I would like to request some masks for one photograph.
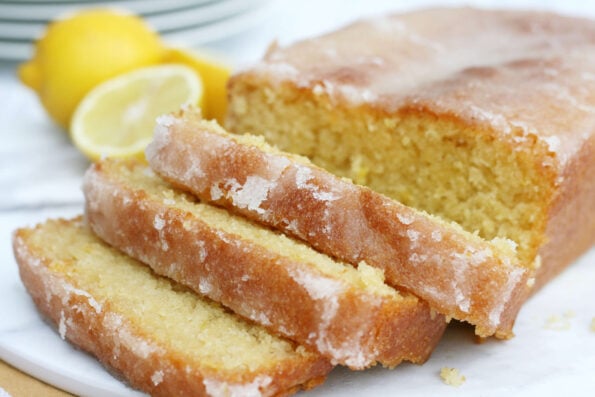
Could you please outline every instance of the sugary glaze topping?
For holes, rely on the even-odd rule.
[[[197,362],[207,369],[219,367],[224,380],[227,373],[233,375],[236,370],[246,371],[246,386],[252,389],[265,388],[272,382],[267,375],[251,377],[247,374],[269,373],[268,369],[275,368],[270,374],[285,365],[299,364],[313,356],[301,348],[268,333],[263,329],[230,315],[220,306],[198,298],[192,293],[179,290],[167,280],[157,278],[142,266],[100,242],[78,219],[70,221],[51,220],[32,230],[21,231],[14,236],[14,248],[19,262],[28,264],[29,271],[38,274],[43,283],[44,305],[49,307],[53,299],[59,299],[63,308],[57,321],[59,334],[63,339],[68,338],[74,327],[81,326],[70,315],[75,312],[91,310],[100,317],[105,336],[113,339],[113,357],[118,358],[124,349],[141,359],[167,354],[167,350],[181,352],[194,367]],[[125,313],[123,307],[132,306],[138,301],[138,288],[150,288],[154,292],[144,303]],[[162,367],[150,376],[154,384],[160,384],[166,375]],[[180,317],[185,319],[187,328],[174,326]],[[88,309],[73,301],[74,296],[87,302]],[[40,242],[48,243],[48,247],[40,246]],[[143,318],[143,325],[139,326],[139,318]],[[233,387],[238,388],[243,384],[235,383]],[[227,349],[234,352],[228,356]],[[162,309],[161,304],[170,309]]]
[[[262,62],[247,72],[278,83],[289,81],[302,88],[310,89],[315,95],[328,96],[332,102],[345,101],[351,105],[367,105],[390,113],[408,109],[425,109],[436,113],[455,116],[469,123],[489,126],[518,146],[532,145],[536,139],[563,164],[577,151],[583,141],[590,138],[595,125],[595,23],[581,19],[564,17],[546,13],[518,11],[492,11],[463,8],[459,9],[433,9],[360,21],[331,34],[297,43],[286,48],[271,47]]]
[[[418,320],[407,319],[415,311],[420,310],[420,323],[430,316],[432,324],[424,323],[424,328],[441,330],[444,326],[444,317],[432,315],[425,306],[419,305],[416,297],[406,294],[402,295],[384,284],[382,271],[371,268],[362,262],[357,269],[331,260],[317,259],[321,254],[283,236],[252,224],[221,209],[194,201],[159,178],[144,172],[145,166],[137,163],[105,161],[90,169],[85,178],[85,193],[88,204],[87,215],[92,228],[101,236],[130,255],[158,267],[170,268],[164,274],[178,281],[183,268],[225,267],[229,263],[242,262],[221,252],[241,251],[249,256],[255,247],[266,247],[267,255],[275,254],[275,264],[268,273],[275,285],[288,282],[295,285],[293,292],[303,290],[310,299],[305,299],[300,306],[311,305],[298,315],[307,318],[305,322],[291,320],[294,309],[281,309],[275,304],[268,305],[270,291],[272,301],[278,300],[271,282],[260,282],[259,291],[268,298],[257,298],[243,282],[260,277],[250,261],[225,274],[204,270],[199,281],[193,281],[200,292],[217,301],[223,301],[238,314],[270,327],[289,337],[298,337],[297,342],[305,341],[330,358],[332,364],[341,363],[360,370],[384,359],[384,347],[369,335],[376,332],[376,326],[385,328],[378,332],[382,335],[403,323],[408,328],[416,328]],[[106,222],[97,219],[125,219],[118,208],[126,202],[139,206],[134,211],[138,219],[146,218],[137,237],[143,242],[155,231],[158,238],[148,244],[163,252],[176,252],[176,242],[171,243],[173,234],[179,239],[191,238],[193,242],[184,246],[193,258],[190,263],[182,258],[161,259],[161,251],[157,254],[149,248],[129,239],[115,243],[109,235],[113,233],[130,233],[125,225]],[[362,312],[345,311],[352,301]],[[382,363],[391,366],[396,361],[391,357]],[[391,352],[401,361],[400,351]],[[231,185],[224,191],[235,191]],[[174,214],[184,217],[182,223]],[[252,210],[262,213],[257,205]],[[229,293],[232,283],[234,292]]]
[[[203,383],[209,396],[216,397],[258,397],[263,396],[261,390],[266,388],[274,380],[268,376],[258,376],[251,383],[243,384],[231,384],[227,382],[223,382],[218,380],[209,379],[205,379]]]
[[[273,227],[279,228],[353,264],[363,260],[384,270],[388,279],[411,290],[453,317],[484,325],[480,332],[490,335],[511,326],[511,313],[517,310],[529,271],[518,266],[514,258],[515,245],[510,241],[496,238],[489,243],[453,224],[449,224],[334,176],[306,162],[292,161],[294,157],[261,143],[257,143],[248,135],[241,136],[229,134],[215,124],[200,120],[200,116],[188,111],[180,115],[176,121],[157,127],[154,141],[147,151],[147,159],[159,174],[184,186],[204,200],[213,201]],[[234,195],[245,190],[260,192],[250,206],[239,200]],[[196,170],[196,161],[201,162],[200,175],[193,175],[189,170]],[[326,313],[333,314],[333,302],[328,301]],[[260,181],[258,190],[253,187],[255,180]],[[331,285],[323,290],[332,291]],[[234,177],[233,185],[227,182]],[[316,342],[324,345],[324,339]]]

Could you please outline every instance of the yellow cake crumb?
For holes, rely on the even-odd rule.
[[[558,315],[552,315],[547,318],[544,327],[545,329],[556,330],[566,330],[570,329],[571,324],[570,323],[570,319],[576,316],[575,312],[571,310],[567,310],[562,316]]]
[[[440,372],[440,376],[445,384],[452,386],[457,387],[461,386],[466,380],[465,376],[462,375],[457,368],[443,367]]]
[[[590,328],[592,332],[595,332],[595,317],[593,317],[591,321],[591,323]]]

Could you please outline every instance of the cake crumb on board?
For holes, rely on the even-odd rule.
[[[591,321],[590,330],[593,332],[595,332],[595,317],[593,317]]]
[[[545,329],[556,330],[560,331],[561,330],[566,330],[570,329],[571,325],[570,320],[576,316],[575,312],[571,310],[567,310],[569,311],[564,312],[562,316],[558,315],[552,315],[547,318],[544,327]]]
[[[452,386],[457,387],[461,386],[466,380],[465,376],[462,375],[457,368],[443,367],[440,372],[440,376],[445,384]]]

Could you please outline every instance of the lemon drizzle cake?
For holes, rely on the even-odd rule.
[[[179,285],[152,273],[150,269],[110,247],[100,240],[78,218],[71,220],[50,220],[32,229],[19,229],[14,234],[13,245],[22,281],[41,313],[53,323],[62,338],[97,357],[104,365],[114,370],[134,387],[156,396],[264,396],[292,394],[301,387],[310,388],[322,382],[332,366],[319,355],[270,334],[263,328],[247,322]]]
[[[236,74],[230,81],[230,108],[226,126],[233,132],[263,134],[269,142],[282,149],[303,155],[335,174],[348,177],[405,204],[454,221],[488,239],[503,237],[516,241],[520,258],[525,267],[537,270],[535,287],[541,286],[595,243],[595,21],[542,12],[485,10],[466,8],[441,9],[437,8],[362,20],[329,34],[282,47],[273,44],[261,62]]]
[[[85,175],[86,217],[92,229],[104,240],[149,265],[158,273],[171,278],[225,305],[237,313],[300,343],[316,349],[334,363],[344,364],[353,369],[362,369],[378,362],[391,367],[405,360],[417,363],[424,362],[438,342],[446,326],[445,316],[433,312],[426,303],[407,293],[401,294],[384,284],[381,272],[361,263],[358,269],[335,261],[303,244],[231,214],[222,209],[198,202],[195,198],[174,189],[144,165],[134,162],[106,160],[92,166]]]
[[[202,199],[214,202],[306,241],[321,251],[356,265],[362,260],[384,271],[389,284],[406,288],[425,300],[441,313],[476,325],[476,332],[484,337],[495,333],[502,338],[510,336],[515,317],[527,293],[531,272],[518,265],[509,241],[499,240],[488,242],[463,230],[459,227],[400,204],[368,189],[335,176],[313,165],[303,158],[276,151],[256,137],[228,134],[214,122],[203,121],[197,112],[189,109],[174,116],[164,116],[159,119],[153,141],[147,149],[147,157],[153,169],[167,180],[192,192]]]

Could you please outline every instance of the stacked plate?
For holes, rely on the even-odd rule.
[[[114,7],[140,15],[170,43],[188,46],[198,45],[231,36],[257,24],[266,14],[265,4],[267,0],[115,0],[108,1],[92,0],[75,1],[71,0],[21,0],[6,1],[0,0],[0,59],[21,60],[30,58],[33,52],[33,42],[43,34],[46,26],[50,21],[61,18],[77,10],[87,8]]]

